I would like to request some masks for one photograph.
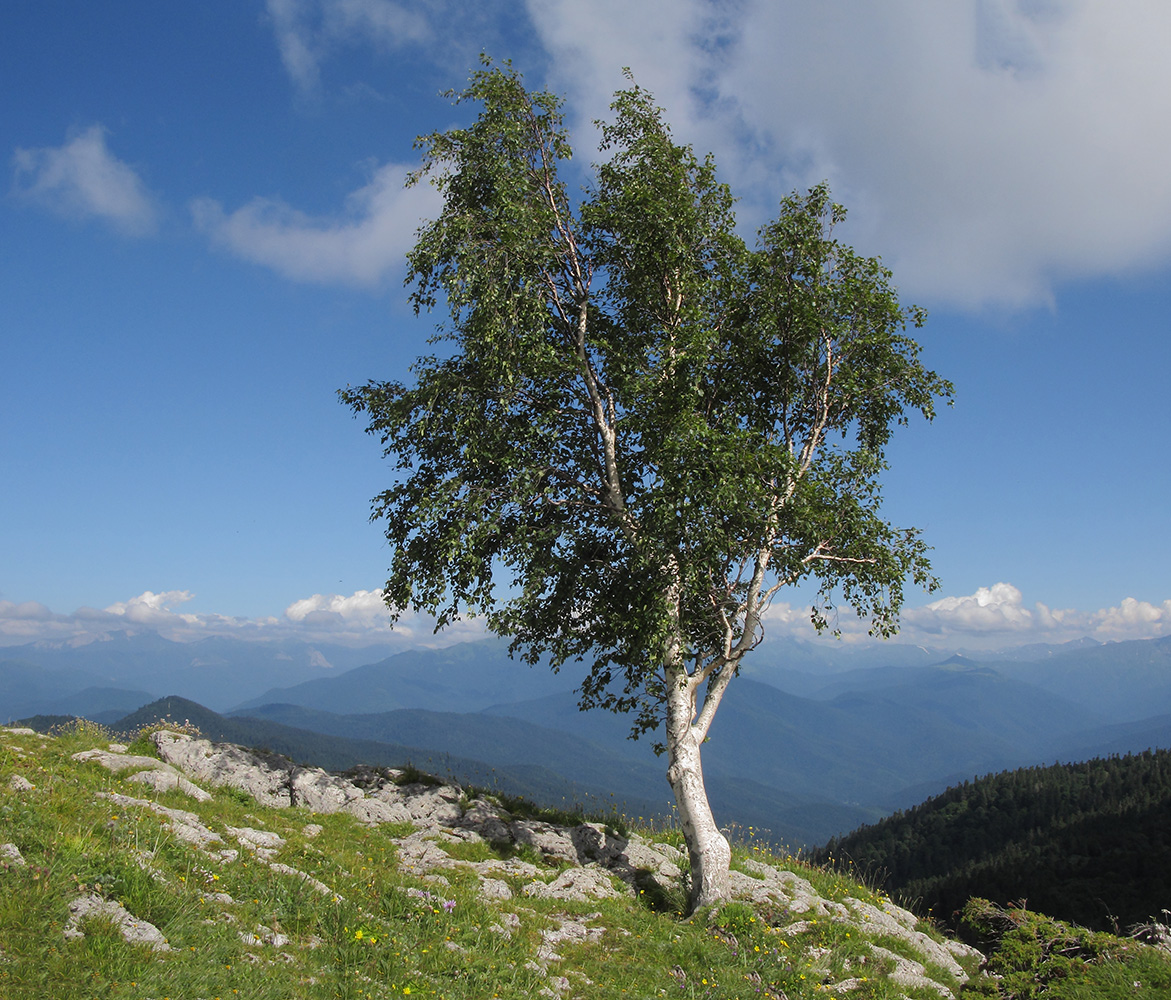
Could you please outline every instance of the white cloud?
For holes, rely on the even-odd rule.
[[[380,590],[359,590],[350,595],[320,594],[293,602],[284,612],[285,619],[308,630],[313,630],[324,636],[346,636],[353,638],[362,634],[378,634],[382,641],[396,640],[406,645],[435,646],[484,638],[487,633],[482,621],[471,619],[454,622],[437,635],[433,616],[405,612],[389,633],[390,618]]]
[[[18,195],[46,206],[66,216],[76,218],[100,218],[126,234],[138,236],[147,235],[157,230],[159,214],[154,200],[133,168],[116,158],[107,147],[104,126],[94,124],[59,147],[17,148],[13,158],[15,173],[14,190]]]
[[[313,218],[280,201],[258,198],[229,214],[213,199],[200,199],[192,203],[191,210],[196,227],[208,235],[211,240],[243,258],[268,267],[291,279],[321,283],[376,286],[402,268],[407,251],[414,245],[416,231],[423,221],[439,212],[440,194],[428,183],[404,189],[408,167],[388,163],[377,169],[368,184],[347,196],[344,213],[332,218]]]
[[[34,601],[23,602],[19,604],[13,602],[0,600],[0,619],[35,621],[51,621],[54,613],[45,605]]]
[[[981,640],[985,644],[1011,644],[1027,642],[1060,642],[1087,636],[1102,641],[1150,638],[1171,634],[1171,599],[1158,605],[1127,597],[1117,606],[1089,612],[1071,609],[1053,609],[1041,602],[1026,606],[1019,589],[1007,583],[997,583],[991,587],[978,589],[974,595],[942,598],[925,606],[903,611],[903,638],[942,637]]]
[[[125,602],[118,602],[103,609],[108,614],[117,616],[136,624],[147,625],[171,625],[176,617],[189,624],[197,623],[199,617],[192,615],[178,615],[170,610],[172,606],[190,601],[193,596],[189,591],[174,590],[158,593],[148,591]]]
[[[908,611],[904,616],[908,623],[924,631],[981,632],[1025,631],[1035,624],[1034,613],[1022,606],[1022,593],[1009,583],[998,583],[989,588],[979,588],[975,594],[961,597],[946,597],[930,603],[924,607]]]
[[[832,4],[777,0],[714,4],[707,0],[527,0],[527,12],[548,57],[548,85],[567,96],[584,159],[591,155],[590,122],[605,112],[626,65],[666,109],[678,137],[716,155],[742,201],[740,215],[749,231],[774,213],[780,196],[826,178],[852,213],[844,235],[862,251],[885,258],[906,298],[971,306],[1029,306],[1049,302],[1061,281],[1130,273],[1165,265],[1171,256],[1171,62],[1163,57],[1171,38],[1171,6],[1159,0],[1113,5],[1071,0],[889,0],[880,4]],[[348,47],[365,46],[391,53],[412,45],[456,75],[478,47],[498,45],[509,8],[491,2],[466,11],[440,0],[427,5],[386,0],[268,0],[269,15],[285,70],[303,95],[320,91],[322,66]],[[337,264],[361,239],[354,227],[312,221],[279,202],[257,201],[229,217],[239,249],[293,277],[370,284],[370,269]],[[224,221],[214,203],[201,203],[211,222]],[[286,234],[297,244],[286,252],[277,245]],[[523,29],[510,42],[526,51]]]
[[[374,644],[410,647],[439,647],[482,638],[487,634],[483,622],[475,619],[456,622],[437,634],[433,617],[409,612],[403,615],[392,631],[389,626],[389,615],[379,590],[359,590],[350,595],[318,594],[291,603],[281,616],[246,618],[210,613],[177,612],[174,608],[194,599],[187,590],[149,591],[99,610],[84,606],[69,614],[57,613],[35,601],[17,603],[0,599],[0,647],[38,641],[81,645],[116,632],[152,631],[174,641],[192,641],[218,634],[259,641],[290,638],[363,647]]]
[[[1127,597],[1116,607],[1096,612],[1091,619],[1094,625],[1094,635],[1103,638],[1127,638],[1171,634],[1171,600],[1163,601],[1159,606]]]
[[[80,644],[113,632],[151,630],[175,641],[191,641],[216,634],[256,640],[287,638],[361,646],[385,643],[403,648],[444,646],[482,638],[488,633],[482,619],[459,621],[436,634],[432,617],[406,612],[392,630],[380,590],[359,590],[349,595],[317,594],[292,602],[279,617],[245,618],[216,614],[180,612],[172,609],[193,599],[189,590],[146,592],[100,610],[84,607],[69,614],[58,614],[39,602],[0,601],[0,647],[39,640]],[[997,649],[1039,642],[1055,643],[1089,637],[1101,642],[1171,636],[1171,598],[1158,605],[1128,597],[1112,607],[1090,611],[1052,609],[1039,601],[1028,607],[1019,588],[1003,581],[965,596],[948,596],[920,607],[904,609],[896,642],[969,649]],[[809,607],[777,601],[765,616],[766,637],[790,635],[810,640],[816,636],[809,621]],[[840,607],[833,622],[848,643],[867,643],[866,623],[856,618],[848,607]]]
[[[432,31],[425,17],[389,0],[268,0],[267,6],[284,68],[302,93],[313,93],[320,85],[320,64],[326,56],[342,45],[369,41],[387,49],[424,41],[432,36]]]
[[[331,615],[342,621],[363,621],[387,625],[389,621],[389,613],[380,591],[360,590],[349,596],[334,594],[327,595],[315,594],[311,597],[293,602],[285,611],[285,617],[294,622],[302,622],[316,615]]]
[[[568,0],[529,0],[530,13],[551,56],[552,82],[586,118],[600,113],[626,64],[666,108],[679,136],[717,154],[725,174],[744,198],[741,215],[764,219],[787,190],[827,178],[852,212],[848,237],[867,253],[881,253],[908,295],[969,305],[1045,303],[1062,279],[1116,274],[1166,263],[1171,247],[1171,62],[1163,57],[1171,38],[1171,7],[1159,0],[1113,5],[1066,1],[982,0],[941,4],[931,0],[892,0],[879,4],[832,4],[751,0],[717,7],[702,0],[601,0],[586,6]]]

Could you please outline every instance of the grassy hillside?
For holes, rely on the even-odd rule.
[[[1160,751],[1008,772],[961,784],[911,809],[834,841],[812,855],[816,860],[845,859],[882,879],[883,887],[947,917],[973,896],[981,896],[1002,904],[1024,898],[1044,912],[1102,930],[1141,922],[1171,907],[1171,751]]]
[[[933,1000],[958,994],[1016,1000],[1039,995],[1015,984],[1057,983],[1047,996],[1068,1000],[1165,997],[1171,989],[1171,959],[1152,948],[1119,939],[1099,939],[1088,959],[1023,956],[1019,941],[985,911],[973,914],[972,930],[984,934],[1001,980],[978,975],[982,955],[953,944],[853,879],[743,844],[735,852],[741,900],[684,918],[682,886],[648,871],[621,879],[590,862],[581,868],[544,848],[470,836],[465,828],[420,828],[411,823],[362,824],[349,815],[263,807],[236,788],[222,787],[200,802],[175,789],[156,793],[78,752],[112,749],[107,732],[83,723],[48,738],[27,730],[0,730],[0,997],[13,1000],[117,998],[386,1000],[392,998],[662,997],[812,1000]],[[597,826],[574,828],[668,853],[681,842],[673,830],[622,834]],[[605,897],[574,900],[546,892],[588,874]],[[1049,922],[1046,942],[1064,940],[1077,932]],[[957,956],[972,980],[963,989],[949,968]],[[153,745],[142,737],[128,751],[143,754]],[[528,829],[554,833],[561,828],[529,821]],[[1038,923],[1010,913],[1025,928]]]

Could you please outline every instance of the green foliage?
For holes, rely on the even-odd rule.
[[[636,733],[658,725],[669,672],[685,661],[695,682],[729,678],[762,634],[762,615],[776,589],[813,577],[823,585],[819,627],[837,594],[885,636],[894,629],[905,578],[931,584],[925,546],[915,531],[895,528],[881,518],[878,480],[892,429],[915,410],[929,419],[952,386],[924,367],[906,327],[922,325],[922,310],[900,306],[887,269],[834,239],[844,213],[823,185],[787,198],[751,249],[735,231],[732,192],[718,180],[715,162],[676,142],[649,93],[634,85],[614,97],[592,185],[580,201],[570,198],[565,178],[572,152],[557,96],[527,89],[512,67],[484,67],[455,99],[480,109],[473,124],[422,137],[423,164],[413,182],[430,182],[444,194],[444,209],[418,236],[408,278],[417,311],[446,307],[437,352],[416,362],[414,385],[374,381],[339,394],[379,439],[401,475],[372,506],[392,548],[385,598],[394,616],[412,608],[436,614],[441,628],[465,612],[480,613],[530,661],[589,661],[580,704],[634,712]]]
[[[995,979],[976,982],[965,989],[964,996],[985,996],[1008,1000],[1106,1000],[1110,998],[1163,997],[1171,993],[1171,962],[1151,949],[1133,941],[1071,925],[1020,907],[1003,908],[986,900],[973,897],[962,911],[961,929],[973,937],[981,947],[991,950],[986,969]]]
[[[395,784],[401,785],[420,784],[432,786],[439,786],[444,784],[443,779],[421,770],[409,761],[400,769],[400,773],[395,778]]]
[[[881,885],[946,920],[972,896],[987,897],[1001,904],[1025,897],[1034,906],[1058,917],[1103,930],[1139,923],[1158,913],[1171,897],[1171,751],[1160,750],[1077,763],[1022,769],[962,783],[908,811],[833,841],[809,856],[817,863],[838,863],[881,875]]]

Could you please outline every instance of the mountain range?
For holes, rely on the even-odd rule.
[[[975,776],[1030,765],[1171,746],[1171,638],[1119,643],[1079,643],[973,656],[889,643],[863,652],[785,640],[763,645],[724,699],[703,752],[709,794],[720,821],[749,827],[788,847],[819,843]],[[396,653],[218,639],[182,645],[158,637],[125,635],[75,648],[31,644],[0,650],[0,721],[38,714],[72,714],[112,724],[162,694],[178,694],[250,730],[222,738],[276,748],[268,725],[360,744],[353,752],[381,755],[366,762],[442,759],[479,782],[493,777],[538,800],[603,797],[630,814],[671,812],[664,762],[653,755],[654,733],[630,742],[628,719],[601,712],[581,713],[573,689],[579,679],[568,666],[559,674],[510,660],[500,639]],[[328,744],[299,735],[287,746],[329,757]]]

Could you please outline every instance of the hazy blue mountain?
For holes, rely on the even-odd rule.
[[[958,774],[971,776],[1031,762],[1058,738],[1098,724],[1098,718],[1043,691],[1002,677],[987,668],[959,669],[913,670],[911,683],[844,694],[828,700],[800,698],[745,677],[729,687],[704,749],[705,775],[734,779],[741,776],[801,798],[878,808],[907,786],[941,782]],[[629,731],[629,719],[601,712],[579,713],[573,695],[556,695],[489,709],[491,714],[517,717],[608,746],[621,745]],[[652,736],[626,745],[631,753],[650,761]]]
[[[52,669],[17,659],[2,659],[0,663],[0,723],[43,712],[73,713],[66,710],[53,708],[52,703],[67,695],[95,685],[98,678],[81,670],[70,668]]]
[[[981,663],[957,654],[943,661],[937,661],[925,666],[891,665],[847,670],[830,674],[812,674],[795,671],[778,672],[766,677],[753,677],[788,693],[818,700],[828,700],[844,694],[910,686],[920,682],[937,678],[942,670],[980,669]]]
[[[291,640],[249,641],[217,635],[189,643],[170,641],[151,631],[112,633],[86,644],[39,642],[4,649],[4,656],[50,671],[83,674],[48,694],[64,697],[91,686],[131,688],[154,692],[170,690],[203,704],[225,709],[276,685],[294,684],[335,673],[386,655],[386,646],[363,650]],[[6,703],[0,698],[0,712]]]
[[[742,674],[767,683],[775,683],[774,678],[793,674],[814,675],[820,677],[849,671],[866,670],[881,667],[902,667],[923,666],[939,662],[956,651],[951,649],[932,648],[893,641],[856,645],[827,638],[808,640],[787,636],[772,636],[767,638],[743,661]]]
[[[730,687],[704,752],[709,792],[722,818],[773,830],[777,840],[815,842],[973,777],[1012,768],[1171,745],[1169,720],[1149,717],[1171,713],[1171,640],[1030,647],[1031,662],[1000,653],[994,662],[890,643],[861,651],[845,645],[781,639],[763,645],[746,662],[759,664]],[[249,643],[230,638],[183,645],[148,635],[125,635],[74,648],[39,645],[6,650],[14,659],[0,664],[0,716],[75,713],[103,721],[163,684],[214,710],[236,703],[236,714],[263,716],[256,724],[283,724],[330,739],[359,739],[409,748],[435,759],[451,755],[537,782],[546,801],[553,790],[586,789],[625,799],[630,809],[669,810],[664,761],[652,754],[653,734],[638,742],[627,741],[630,719],[602,712],[580,713],[573,690],[586,668],[569,664],[560,674],[508,658],[505,640],[491,639],[439,649],[412,650],[342,669],[364,653],[296,643]],[[43,662],[18,661],[16,652]],[[233,697],[251,686],[252,697]],[[211,692],[202,702],[192,691]]]
[[[1102,644],[1060,652],[1038,661],[1000,664],[996,667],[1008,676],[1059,694],[1100,714],[1108,722],[1134,721],[1171,712],[1171,635],[1163,638]]]
[[[105,687],[90,687],[67,696],[46,702],[56,713],[69,714],[99,722],[118,719],[129,714],[138,708],[155,700],[158,696],[147,691]]]
[[[491,705],[571,690],[579,681],[568,668],[559,675],[544,667],[532,667],[507,655],[507,643],[497,638],[436,649],[413,649],[339,674],[269,691],[236,705],[236,712],[266,704],[294,704],[342,714],[386,712],[406,708],[461,712],[477,711]]]
[[[1088,636],[1062,643],[1033,643],[1012,647],[994,652],[972,653],[973,657],[988,662],[1008,661],[1031,662],[1046,660],[1055,656],[1081,649],[1095,648],[1104,644]]]
[[[1111,724],[1086,731],[1056,742],[1044,759],[1048,761],[1073,762],[1086,760],[1096,757],[1140,753],[1146,750],[1171,748],[1171,713],[1131,722]]]

